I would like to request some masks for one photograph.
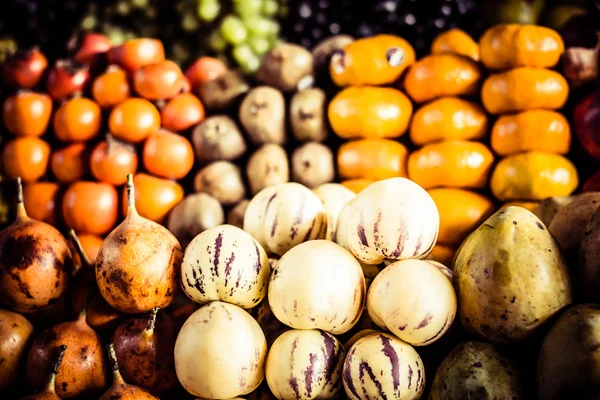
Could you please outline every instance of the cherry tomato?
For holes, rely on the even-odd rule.
[[[151,134],[156,132],[160,129],[161,120],[159,112],[155,106],[147,100],[139,98],[130,98],[121,103],[112,110],[109,117],[109,130],[115,138],[128,142],[135,143],[141,142]]]
[[[204,82],[215,79],[223,74],[227,71],[227,66],[220,60],[216,58],[203,56],[199,58],[186,70],[185,75],[188,79],[192,87],[193,88]]]
[[[69,60],[59,60],[49,72],[47,82],[47,90],[51,97],[56,100],[60,100],[72,95],[82,92],[90,79],[89,65],[78,65]]]
[[[169,101],[161,111],[161,118],[163,127],[169,130],[178,131],[182,131],[188,129],[202,121],[205,115],[204,107],[198,98],[194,95],[190,93],[181,93]]]
[[[59,182],[70,183],[81,179],[88,173],[89,157],[89,152],[87,146],[83,143],[74,143],[64,148],[56,150],[51,156],[50,167],[52,172]]]
[[[184,77],[182,72],[177,64],[170,60],[166,60],[158,63],[144,66],[135,71],[133,78],[134,87],[136,92],[141,96],[147,99],[152,100],[168,99],[173,97],[180,93],[184,84]]]
[[[94,98],[99,105],[104,108],[110,108],[116,106],[130,97],[130,86],[125,71],[115,65],[108,67],[106,72],[96,78],[92,86],[92,93]]]
[[[146,65],[158,63],[165,60],[165,54],[162,42],[159,40],[147,38],[139,38],[130,40],[119,46],[111,48],[107,53],[109,62],[120,65],[128,71],[132,72]]]
[[[189,173],[193,166],[194,162],[194,152],[191,143],[184,137],[166,130],[160,130],[158,133],[150,135],[145,142],[142,155],[144,166],[148,172],[161,177],[172,179],[180,179]]]
[[[92,152],[90,159],[90,165],[92,174],[97,180],[118,186],[126,183],[126,175],[135,173],[138,165],[138,158],[134,148],[130,145],[118,141],[109,136],[107,140],[99,143]]]
[[[46,172],[50,154],[50,147],[48,143],[37,137],[18,137],[6,143],[2,152],[2,164],[8,178],[11,179],[21,178],[23,182],[30,182],[40,179]]]
[[[46,130],[48,126],[52,110],[52,99],[46,94],[24,91],[8,97],[5,102],[3,108],[3,119],[5,127],[12,133],[19,136],[41,136]]]
[[[110,50],[112,46],[110,39],[104,35],[96,33],[87,33],[83,38],[74,59],[80,63],[92,64],[97,60],[98,56],[104,54]]]
[[[58,210],[60,203],[60,185],[54,182],[31,182],[24,185],[23,191],[24,205],[30,218],[56,226],[58,221]]]
[[[4,83],[10,86],[18,86],[24,88],[33,88],[38,84],[48,66],[48,60],[40,51],[37,46],[22,52],[18,51],[3,63],[2,68],[2,74]]]
[[[100,130],[101,124],[101,110],[98,104],[92,100],[85,98],[74,98],[64,103],[57,111],[54,116],[53,124],[56,137],[63,142],[80,141],[85,141],[94,138]]]
[[[64,220],[68,226],[78,232],[100,235],[106,234],[115,226],[118,216],[118,195],[116,189],[111,185],[105,183],[85,181],[80,181],[72,184],[65,193],[62,204],[62,211]]]

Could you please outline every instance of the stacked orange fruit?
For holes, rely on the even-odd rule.
[[[487,187],[494,159],[492,152],[482,141],[486,139],[489,129],[488,118],[484,110],[474,100],[478,94],[482,80],[482,70],[479,64],[479,49],[477,43],[463,31],[454,29],[441,34],[433,43],[431,54],[413,64],[408,71],[405,81],[406,91],[416,103],[421,105],[414,115],[410,127],[410,139],[418,148],[408,158],[408,177],[426,189],[435,201],[440,214],[439,238],[432,254],[433,259],[449,265],[456,249],[467,235],[494,212],[493,201],[479,191]]]
[[[395,140],[407,131],[413,108],[410,99],[399,89],[389,86],[397,81],[403,73],[415,60],[415,52],[411,45],[400,37],[389,35],[379,35],[373,37],[356,40],[334,54],[331,60],[330,69],[331,78],[335,84],[344,88],[330,102],[328,110],[329,121],[334,132],[340,137],[349,140],[340,146],[337,156],[337,165],[342,184],[354,191],[358,192],[374,181],[395,177],[407,177],[406,162],[408,154],[407,147]]]
[[[578,176],[574,165],[564,156],[569,150],[571,142],[571,133],[568,122],[558,110],[564,106],[568,96],[568,83],[558,72],[549,69],[557,64],[564,50],[564,44],[559,34],[551,29],[532,25],[502,24],[488,29],[480,39],[480,54],[482,63],[492,72],[483,85],[481,95],[483,104],[489,113],[499,116],[492,128],[491,145],[495,152],[503,157],[496,166],[491,177],[491,191],[498,200],[508,204],[517,204],[531,210],[544,198],[552,196],[565,196],[570,194],[578,187]]]

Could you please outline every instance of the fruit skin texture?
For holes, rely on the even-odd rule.
[[[432,343],[440,339],[452,325],[457,311],[457,299],[450,279],[441,272],[438,267],[426,261],[420,260],[402,260],[393,263],[384,268],[374,279],[369,288],[367,299],[367,308],[369,315],[374,322],[383,329],[387,329],[399,338],[414,346],[424,346]]]
[[[501,209],[512,206],[518,206],[523,208],[534,213],[540,203],[541,202],[535,201],[511,201],[503,204],[500,208]],[[548,226],[550,225],[546,224],[544,225]]]
[[[481,60],[488,69],[499,70],[521,67],[551,68],[557,64],[564,50],[564,43],[559,33],[549,28],[533,25],[507,24],[500,24],[492,27],[485,32],[479,41]]]
[[[360,400],[366,397],[376,399],[414,400],[421,398],[425,385],[425,371],[422,360],[418,354],[410,345],[391,335],[383,333],[375,333],[361,338],[348,350],[343,369],[343,383],[347,397],[351,400]],[[365,371],[371,378],[367,381],[364,377]]]
[[[482,75],[481,70],[477,63],[466,57],[453,54],[434,54],[425,57],[412,65],[409,69],[404,81],[404,85],[407,92],[414,101],[418,103],[425,102],[443,96],[462,96],[460,95],[472,96],[478,94]]]
[[[596,209],[586,226],[584,231],[579,250],[579,275],[583,286],[584,298],[589,301],[597,302],[600,298],[600,281],[598,272],[600,268],[599,246],[600,242],[600,210]]]
[[[24,185],[24,204],[30,218],[55,226],[58,221],[58,216],[60,204],[60,187],[57,183],[51,182],[32,182]]]
[[[460,319],[466,329],[494,343],[507,344],[523,341],[532,337],[543,323],[572,302],[572,289],[568,271],[559,246],[547,229],[534,214],[520,207],[507,207],[489,218],[462,243],[455,256],[453,282],[458,294]]]
[[[114,47],[109,50],[107,54],[109,62],[119,65],[128,71],[131,72],[146,65],[155,64],[165,60],[165,54],[163,45],[160,40],[144,38],[130,40],[119,46]]]
[[[142,157],[144,165],[147,171],[157,176],[172,179],[181,179],[187,175],[192,169],[194,162],[194,151],[190,142],[186,137],[162,129],[156,133],[149,136],[145,141],[142,153]]]
[[[337,162],[339,174],[342,179],[354,179],[361,178],[377,180],[385,179],[393,177],[407,177],[406,162],[409,153],[404,145],[395,141],[383,139],[362,139],[344,143],[338,150]]]
[[[121,142],[115,140],[109,136],[106,141],[98,143],[90,155],[90,167],[92,175],[98,180],[112,185],[119,186],[126,182],[126,175],[136,173],[138,162],[138,158],[137,153],[134,148]]]
[[[52,109],[52,100],[48,95],[39,93],[29,92],[18,92],[18,93],[6,99],[3,106],[3,121],[7,130],[13,134],[19,136],[41,136],[46,130],[50,120]]]
[[[437,243],[453,245],[459,245],[464,239],[469,234],[489,217],[494,213],[495,207],[492,201],[482,194],[461,189],[445,188],[433,189],[428,192],[436,204],[440,215],[440,229]]]
[[[517,373],[510,361],[491,344],[481,342],[467,341],[458,344],[444,360],[437,370],[432,386],[429,400],[461,400],[469,398],[477,393],[478,398],[524,400],[517,377]]]
[[[267,255],[263,248],[253,237],[241,229],[230,225],[222,225],[207,230],[201,233],[192,240],[186,248],[181,268],[181,286],[188,297],[198,303],[203,304],[213,301],[223,301],[247,309],[257,306],[267,294],[267,287],[271,271]]]
[[[455,28],[442,33],[435,38],[431,46],[431,54],[437,54],[448,53],[462,55],[470,58],[475,61],[479,61],[479,44],[472,39],[467,33],[459,29]]]
[[[49,161],[50,153],[50,145],[45,141],[36,137],[18,137],[6,143],[2,151],[2,164],[4,171],[9,179],[15,179],[19,176],[25,182],[32,182],[42,177],[46,172]]]
[[[342,369],[346,353],[342,345],[333,335],[316,330],[291,330],[280,335],[270,347],[266,363],[266,379],[271,391],[278,398],[314,399],[319,398],[330,399],[335,397],[342,391]]]
[[[109,69],[104,73],[96,78],[92,86],[92,93],[95,101],[103,108],[108,108],[116,106],[130,97],[130,87],[125,71],[117,67],[109,67]]]
[[[182,72],[178,65],[172,61],[165,60],[157,63],[146,65],[136,70],[133,76],[133,82],[135,90],[140,96],[150,100],[155,100],[168,99],[174,97],[181,92],[183,85],[184,77]]]
[[[341,86],[385,85],[395,82],[401,75],[407,67],[415,62],[415,51],[409,42],[398,36],[381,34],[376,36],[355,40],[333,55],[330,65],[331,78],[336,85]],[[400,62],[389,62],[391,54],[400,58]]]
[[[528,110],[517,113],[500,116],[493,126],[491,134],[491,147],[499,155],[507,155],[529,151],[535,151],[559,154],[567,154],[571,144],[571,132],[569,123],[563,115],[555,111],[538,109],[539,110]]]
[[[413,108],[412,103],[401,91],[391,88],[366,86],[364,87],[350,87],[343,90],[336,95],[329,105],[328,112],[328,117],[332,128],[339,137],[346,139],[362,137],[369,138],[396,138],[404,134],[408,127]]]
[[[81,179],[86,175],[89,168],[89,154],[87,146],[83,143],[76,143],[57,150],[53,153],[50,160],[50,164],[52,172],[59,182],[68,183]]]
[[[164,222],[168,215],[171,209],[183,199],[184,193],[182,186],[173,181],[159,178],[143,173],[137,173],[134,177],[134,183],[136,188],[135,195],[135,202],[139,215],[152,221],[160,223]],[[123,214],[126,215],[126,190],[123,191]]]
[[[81,313],[78,319],[72,322],[66,322],[53,326],[42,333],[33,343],[29,351],[27,361],[27,378],[30,385],[34,388],[39,389],[43,388],[52,369],[52,364],[55,360],[59,346],[63,344],[67,346],[59,371],[56,377],[55,388],[57,394],[63,399],[81,396],[90,396],[105,389],[107,384],[106,367],[106,356],[99,336],[87,324],[85,320],[85,313]]]
[[[161,124],[160,114],[154,105],[145,99],[137,98],[130,98],[121,103],[112,110],[109,116],[109,130],[115,138],[128,142],[136,143],[140,143],[150,135],[158,131]]]
[[[600,203],[600,192],[590,192],[575,195],[571,202],[560,209],[556,214],[547,228],[565,252],[578,249],[584,236],[586,226],[594,214]]]
[[[77,232],[81,232],[100,235],[106,234],[115,226],[118,216],[118,195],[116,189],[112,186],[105,183],[86,181],[79,181],[72,184],[67,190],[64,195],[62,205],[63,216],[66,224]]]
[[[269,304],[273,313],[279,321],[295,329],[319,329],[337,335],[349,331],[356,323],[360,317],[364,306],[366,285],[361,267],[351,253],[336,243],[324,240],[316,240],[303,243],[290,250],[280,258],[273,270],[268,289]],[[336,285],[330,285],[334,280]],[[312,295],[319,292],[318,296]]]
[[[249,313],[236,306],[221,302],[212,302],[192,313],[179,332],[175,345],[175,367],[180,382],[187,391],[196,396],[207,398],[223,399],[248,394],[258,387],[264,378],[264,368],[267,350],[265,337],[259,325]]]
[[[578,176],[577,171],[571,161],[560,155],[535,152],[527,152],[505,157],[495,166],[490,182],[491,190],[495,197],[501,201],[514,200],[542,200],[548,197],[557,196],[568,196],[578,187]]]
[[[39,49],[34,47],[28,50],[23,54],[16,54],[4,61],[2,67],[2,77],[5,84],[25,88],[32,88],[36,86],[42,78],[43,74],[48,66],[48,61],[45,55],[39,51]]]
[[[58,60],[53,68],[49,72],[46,81],[46,90],[54,100],[63,100],[70,96],[81,93],[87,85],[90,79],[90,69],[89,65],[85,65],[77,64],[70,60]]]
[[[424,105],[415,112],[411,122],[410,131],[410,136],[411,140],[415,145],[420,146],[433,142],[446,139],[469,140],[483,139],[488,132],[488,120],[484,111],[478,104],[455,97],[443,97]]]
[[[557,72],[548,69],[528,67],[519,67],[501,73],[490,75],[483,84],[481,94],[482,103],[488,112],[494,115],[534,109],[557,109],[562,108],[567,99],[569,91],[567,82],[563,76]]]
[[[537,392],[540,400],[556,400],[568,398],[592,398],[597,397],[599,380],[598,375],[598,352],[596,347],[600,339],[600,307],[596,304],[580,304],[571,307],[561,316],[548,333],[542,344],[537,366]]]
[[[63,104],[56,112],[53,120],[53,124],[55,135],[58,139],[64,142],[79,141],[86,141],[95,137],[98,133],[101,127],[102,120],[100,106],[92,100],[85,98],[74,98]]]
[[[427,145],[413,152],[408,159],[408,174],[409,178],[424,188],[428,189],[442,186],[451,187],[480,189],[487,185],[488,177],[491,170],[494,158],[492,152],[483,143],[460,140],[446,140]]]
[[[6,310],[0,309],[0,352],[3,361],[0,365],[0,390],[6,391],[15,385],[19,376],[29,344],[31,340],[34,328],[32,324],[22,315]]]
[[[203,120],[205,116],[205,111],[203,106],[199,99],[194,95],[190,93],[181,93],[170,100],[161,111],[161,117],[162,125],[166,130],[183,131],[197,124]]]

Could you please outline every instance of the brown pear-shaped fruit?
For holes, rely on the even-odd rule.
[[[48,309],[57,302],[66,290],[71,273],[72,263],[71,253],[67,241],[57,229],[46,223],[29,218],[24,207],[21,179],[17,177],[17,189],[18,195],[17,218],[11,225],[0,232],[0,302],[5,304],[14,311],[21,313],[29,313]]]
[[[5,392],[15,384],[19,376],[26,355],[26,351],[34,330],[33,326],[26,318],[19,314],[6,310],[0,309],[0,393]]]
[[[154,393],[164,393],[174,388],[178,383],[174,363],[174,347],[177,334],[173,321],[164,312],[157,317],[158,308],[154,308],[151,313],[149,318],[136,318],[126,321],[117,328],[113,336],[113,340],[120,370],[125,379],[133,384],[143,387]]]
[[[55,389],[56,383],[56,378],[60,368],[67,346],[63,344],[59,346],[59,352],[56,360],[53,366],[50,374],[45,388],[42,392],[30,395],[23,398],[20,400],[62,400],[57,394]]]
[[[108,345],[108,351],[110,359],[112,371],[113,371],[113,383],[111,387],[99,400],[148,400],[159,399],[138,386],[127,384],[124,380],[119,371],[119,365],[117,357],[115,353],[115,349],[113,344]]]
[[[44,386],[46,377],[51,373],[53,360],[55,360],[62,344],[67,345],[68,348],[64,355],[61,368],[56,377],[55,381],[56,393],[63,399],[81,396],[91,397],[103,391],[107,386],[106,365],[106,358],[100,337],[86,322],[86,312],[84,308],[76,321],[61,323],[44,331],[33,343],[29,351],[27,360],[26,373],[29,384],[35,389],[41,390]]]
[[[182,258],[182,249],[175,236],[162,226],[139,215],[136,210],[133,180],[132,175],[127,175],[127,191],[128,207],[126,219],[108,235],[99,251],[96,262],[96,277],[100,293],[111,306],[124,313],[146,313],[156,307],[165,308],[171,303],[178,288],[178,274]]]

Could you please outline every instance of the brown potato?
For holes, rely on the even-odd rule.
[[[285,101],[282,94],[279,90],[266,86],[260,86],[251,90],[245,97],[239,109],[239,119],[242,125],[247,132],[252,142],[256,144],[271,143],[281,144],[285,143],[286,138],[285,133]]]
[[[355,40],[352,37],[344,34],[334,36],[330,37],[322,41],[314,47],[312,51],[314,66],[314,70],[318,73],[329,73],[330,58],[336,50],[341,50]]]
[[[246,210],[250,201],[248,199],[244,199],[235,205],[229,212],[227,216],[227,224],[235,226],[239,228],[243,228],[243,222]]]
[[[197,125],[194,130],[191,137],[197,159],[202,162],[221,160],[235,160],[245,153],[247,148],[245,141],[235,122],[230,117],[223,115],[218,115],[209,117]]]
[[[245,197],[245,190],[240,169],[235,165],[227,161],[216,161],[206,166],[199,171],[195,177],[194,182],[194,188],[197,193],[203,192],[209,194],[219,201],[223,205],[231,205],[237,203]]]
[[[294,136],[299,141],[313,141],[320,142],[325,140],[328,135],[328,128],[326,118],[326,96],[324,91],[319,88],[310,88],[297,93],[292,97],[290,107],[290,113],[291,125]]]
[[[580,245],[579,254],[579,267],[580,279],[583,285],[584,296],[587,301],[600,302],[600,209],[597,208],[585,228]]]
[[[328,146],[322,144],[317,142],[309,142],[295,149],[291,159],[292,167],[292,179],[312,189],[324,183],[332,182],[335,177],[333,154]]]
[[[600,192],[589,192],[574,196],[570,202],[559,209],[548,227],[548,229],[556,239],[564,251],[569,251],[579,245],[584,234],[585,227],[596,209],[600,203]]]
[[[266,144],[261,147],[249,158],[247,166],[247,173],[250,189],[253,195],[268,187],[283,183],[289,182],[289,166],[287,154],[283,148],[276,144]]]
[[[257,79],[266,84],[277,88],[282,91],[287,92],[295,90],[302,79],[313,74],[313,57],[311,53],[300,45],[285,43],[279,43],[266,54],[260,68],[257,73]]]
[[[206,193],[189,194],[171,210],[168,221],[167,227],[173,233],[180,243],[184,250],[191,240],[199,234],[204,231],[224,223],[224,212],[222,207],[218,200]]]
[[[214,110],[224,110],[234,105],[237,99],[249,90],[250,86],[239,73],[233,71],[229,71],[214,79],[202,83],[196,88],[196,92],[201,99],[203,104],[207,109]]]
[[[560,209],[568,204],[573,198],[573,196],[555,196],[547,198],[540,203],[535,209],[534,213],[542,222],[546,227],[549,227],[552,221],[552,220]]]

